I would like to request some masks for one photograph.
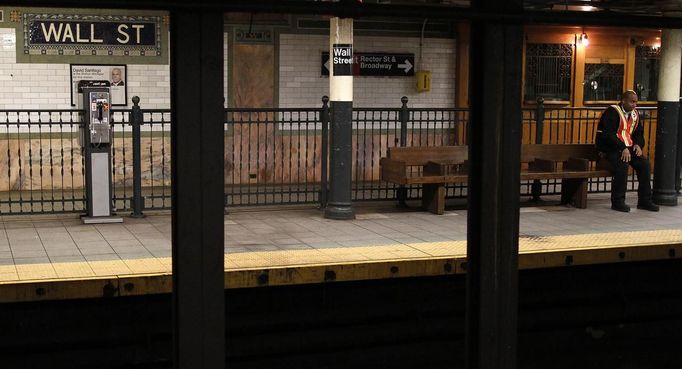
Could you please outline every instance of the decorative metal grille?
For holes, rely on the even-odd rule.
[[[585,66],[584,101],[615,101],[620,100],[623,88],[624,68],[624,64],[593,64],[587,63]]]
[[[660,47],[655,48],[650,46],[636,46],[635,67],[635,89],[641,101],[657,101],[658,80],[660,60]]]
[[[570,90],[572,74],[573,46],[570,44],[526,44],[525,94],[524,99],[534,101],[540,96],[546,100],[553,100],[568,101],[570,98]]]

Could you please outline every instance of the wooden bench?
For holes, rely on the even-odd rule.
[[[389,148],[388,156],[380,160],[382,180],[401,185],[422,184],[422,204],[423,208],[437,214],[444,213],[445,193],[445,184],[450,183],[468,183],[468,146],[442,146],[440,147],[399,147]],[[521,146],[521,180],[539,180],[562,179],[561,203],[570,203],[579,208],[586,208],[586,203],[589,178],[611,176],[610,170],[601,164],[593,144],[530,144]]]
[[[528,144],[522,145],[521,156],[522,169],[526,163],[528,167],[521,171],[521,180],[533,180],[562,179],[561,204],[571,204],[578,208],[587,208],[588,178],[607,177],[612,175],[607,164],[601,161],[593,144]]]
[[[388,149],[388,157],[380,159],[381,175],[382,180],[401,185],[422,184],[422,205],[424,209],[437,214],[444,214],[445,184],[450,183],[467,183],[468,179],[466,164],[468,153],[468,146],[439,146],[434,147],[394,147]]]

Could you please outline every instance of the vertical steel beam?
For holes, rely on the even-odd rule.
[[[677,205],[676,175],[677,152],[678,118],[680,103],[679,99],[680,93],[680,70],[682,55],[680,48],[682,44],[682,30],[676,29],[664,29],[661,38],[661,53],[658,96],[658,118],[656,133],[656,142],[652,201],[658,204],[672,206]]]
[[[331,110],[330,171],[330,184],[329,201],[325,211],[325,218],[344,220],[356,218],[352,206],[352,112],[353,90],[353,66],[352,62],[353,30],[353,19],[333,17],[330,21],[330,92]]]
[[[471,32],[470,88],[471,116],[469,148],[470,168],[468,190],[467,270],[466,335],[467,368],[485,369],[516,368],[517,326],[519,205],[521,122],[521,101],[523,30],[521,24],[497,24],[485,22],[473,22]],[[478,0],[471,3],[475,8],[503,12],[516,12],[522,10],[521,0]]]
[[[223,180],[224,143],[223,122],[223,12],[204,11],[176,11],[171,13],[171,107],[173,123],[172,134],[172,216],[173,296],[174,368],[193,369],[208,368],[223,369],[225,365],[224,269]]]
[[[682,189],[682,115],[678,111],[678,116],[677,133],[677,153],[675,169],[675,188],[679,197]],[[680,105],[682,108],[682,99],[679,99]]]

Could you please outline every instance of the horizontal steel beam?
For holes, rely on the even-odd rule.
[[[353,1],[335,2],[264,0],[240,0],[225,2],[218,0],[190,1],[184,0],[139,0],[133,3],[121,0],[104,0],[96,2],[84,2],[80,0],[3,0],[1,5],[27,6],[93,8],[156,9],[212,9],[225,12],[257,12],[303,14],[323,14],[356,18],[376,16],[460,20],[480,20],[497,23],[552,24],[596,26],[619,26],[631,28],[682,28],[682,18],[670,17],[632,15],[614,12],[560,11],[548,11],[526,10],[522,12],[505,12],[483,11],[466,8],[442,6],[374,4],[361,4]]]

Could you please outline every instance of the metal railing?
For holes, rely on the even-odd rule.
[[[40,111],[36,110],[1,110],[0,115],[0,214],[31,213],[43,213],[81,211],[84,207],[83,184],[83,159],[78,141],[81,118],[81,111],[66,110]]]
[[[380,159],[386,156],[389,148],[396,146],[441,146],[466,144],[466,127],[468,123],[468,113],[467,109],[445,108],[407,108],[408,100],[405,96],[402,100],[402,107],[398,109],[372,108],[353,108],[353,182],[352,197],[353,201],[400,199],[412,199],[421,197],[420,186],[406,186],[403,190],[392,184],[380,181]],[[452,185],[448,187],[448,196],[465,196],[464,187]]]
[[[82,112],[78,110],[0,110],[0,214],[15,214],[81,212],[85,209],[84,180],[85,167],[79,138],[79,130],[82,124]],[[132,110],[112,110],[113,133],[112,138],[112,184],[114,208],[120,210],[132,209],[134,179],[133,170],[135,157],[140,159],[143,209],[170,209],[170,111],[146,109],[141,116],[139,137],[143,148],[141,155],[134,156],[132,151],[133,131],[129,121]]]
[[[321,108],[254,109],[226,108],[225,136],[225,202],[226,206],[310,203],[326,203],[326,165],[329,153],[323,138],[327,138],[329,107],[325,98]],[[395,146],[427,146],[460,144],[465,143],[467,111],[463,109],[436,109],[416,108],[408,109],[406,97],[401,108],[354,108],[352,118],[352,180],[352,201],[396,199],[399,187],[379,180],[379,159],[386,156],[388,148]],[[419,186],[405,188],[406,198],[419,198]],[[451,195],[461,195],[463,186],[449,188]]]
[[[321,108],[271,109],[225,109],[225,206],[313,203],[319,201],[321,176],[322,132]]]
[[[141,208],[150,210],[171,209],[171,196],[170,187],[171,183],[170,136],[172,123],[169,109],[140,109],[136,103],[132,109],[112,111],[113,134],[112,145],[112,176],[113,198],[115,208],[121,210],[133,210],[135,177],[134,172],[135,160],[139,160],[141,192],[139,198]],[[135,124],[139,129],[140,153],[136,156],[133,150]],[[142,210],[136,209],[137,213]]]
[[[225,139],[225,206],[276,205],[281,204],[326,203],[329,121],[328,98],[320,106],[311,108],[225,109],[224,131]],[[84,210],[84,163],[78,138],[82,112],[75,110],[0,110],[0,214],[79,212]],[[401,187],[381,181],[379,162],[393,146],[467,145],[468,110],[452,108],[410,108],[405,97],[401,105],[395,108],[354,108],[352,127],[353,184],[352,201],[411,199],[420,198],[420,186]],[[138,98],[132,109],[113,111],[112,168],[114,206],[119,211],[132,210],[139,216],[143,209],[169,209],[171,205],[170,131],[173,123],[169,109],[140,109]],[[547,106],[540,102],[535,108],[523,108],[522,143],[592,143],[598,120],[603,108],[563,108]],[[641,119],[646,128],[646,154],[652,158],[656,127],[656,108],[639,108]],[[560,193],[560,181],[523,182],[521,195],[543,195]],[[610,178],[590,179],[590,192],[609,192]],[[452,185],[447,188],[447,197],[467,197],[466,185]],[[634,178],[629,183],[629,190],[637,188]],[[139,153],[133,153],[135,145],[139,146]]]

